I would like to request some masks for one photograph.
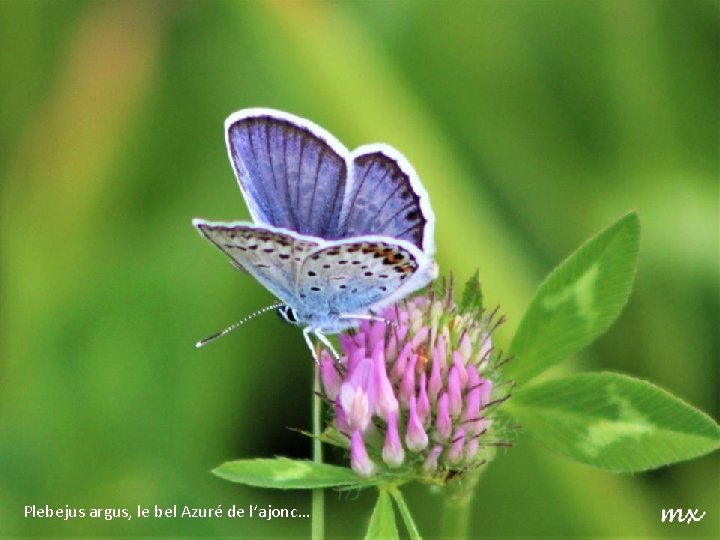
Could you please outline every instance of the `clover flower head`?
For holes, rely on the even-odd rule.
[[[325,396],[335,405],[331,427],[349,447],[352,468],[361,476],[384,473],[400,474],[434,483],[441,483],[466,470],[486,462],[491,456],[496,439],[493,415],[496,406],[509,396],[497,392],[500,358],[493,350],[491,334],[502,321],[495,311],[487,313],[477,305],[461,310],[454,301],[451,292],[434,293],[403,301],[382,311],[377,320],[362,322],[357,330],[339,336],[342,355],[337,362],[327,350],[321,352],[320,369]]]

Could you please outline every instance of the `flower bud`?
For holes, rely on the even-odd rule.
[[[464,456],[465,436],[465,432],[463,428],[458,428],[453,436],[452,443],[448,452],[447,459],[450,464],[458,464]]]
[[[414,452],[418,452],[424,449],[428,443],[428,437],[420,420],[417,414],[415,396],[411,395],[409,399],[409,414],[406,437],[405,440],[407,447]]]
[[[320,357],[320,369],[322,382],[327,396],[330,400],[334,401],[339,393],[342,382],[342,379],[335,364],[335,361],[331,354],[324,350],[323,350]]]
[[[351,465],[352,469],[360,476],[365,477],[371,476],[375,471],[375,464],[369,459],[362,434],[360,430],[353,430],[351,437],[350,445]]]
[[[398,414],[396,410],[388,417],[387,422],[385,441],[382,452],[383,461],[391,467],[395,468],[401,465],[404,461],[405,453],[400,440],[398,426]]]

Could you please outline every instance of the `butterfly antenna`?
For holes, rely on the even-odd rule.
[[[220,331],[195,343],[196,348],[200,348],[215,340],[220,338],[242,325],[260,315],[283,306],[283,302],[267,306],[260,309]]]

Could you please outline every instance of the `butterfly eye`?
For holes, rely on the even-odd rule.
[[[278,314],[286,323],[295,325],[298,324],[298,319],[296,315],[295,310],[291,307],[287,305],[284,305],[276,309]]]

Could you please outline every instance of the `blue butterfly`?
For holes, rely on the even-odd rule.
[[[331,134],[308,120],[273,109],[251,108],[231,114],[225,122],[227,149],[242,193],[254,222],[217,222],[196,218],[192,223],[204,237],[228,256],[235,267],[250,274],[282,302],[261,310],[276,309],[287,322],[302,326],[305,339],[312,352],[311,333],[333,350],[325,335],[358,325],[359,319],[373,319],[373,313],[424,287],[438,275],[434,259],[434,216],[427,193],[412,166],[396,149],[384,144],[369,144],[350,151]],[[200,346],[238,326],[242,321],[196,344]]]

